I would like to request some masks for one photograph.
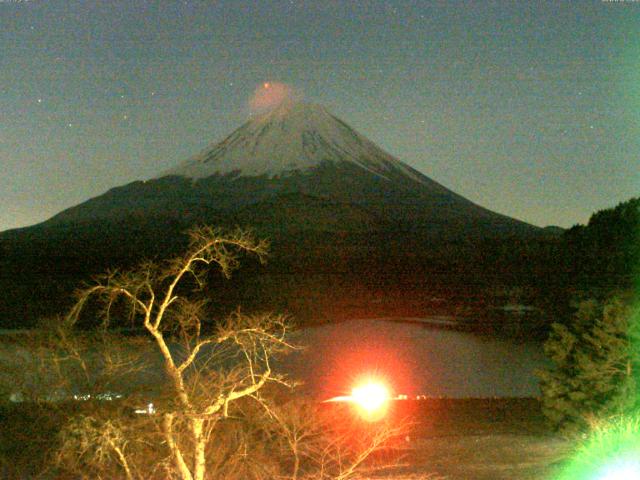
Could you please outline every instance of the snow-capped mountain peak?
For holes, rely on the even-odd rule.
[[[161,175],[176,175],[196,179],[206,178],[212,175],[236,172],[244,176],[285,176],[293,172],[301,172],[318,166],[324,162],[349,162],[381,177],[391,170],[399,171],[414,180],[421,181],[421,176],[414,170],[387,153],[317,104],[286,102],[271,111],[255,116],[223,140],[208,147],[198,154]]]

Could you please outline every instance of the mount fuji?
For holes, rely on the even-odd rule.
[[[176,217],[188,223],[209,222],[250,226],[269,235],[301,231],[419,231],[429,236],[452,238],[534,234],[541,229],[476,205],[390,155],[319,105],[303,103],[284,103],[273,110],[252,118],[223,140],[208,147],[193,157],[150,180],[130,183],[60,213],[41,225],[56,225],[141,218]]]
[[[270,238],[272,246],[267,273],[251,277],[259,291],[251,293],[225,293],[225,301],[235,306],[254,298],[272,298],[276,309],[302,300],[306,311],[319,312],[318,301],[332,307],[341,295],[349,305],[363,281],[373,285],[385,285],[384,294],[396,298],[408,289],[400,287],[396,277],[382,281],[384,276],[399,275],[410,288],[439,272],[475,276],[503,268],[513,273],[514,260],[529,268],[527,257],[519,255],[517,245],[549,236],[546,230],[488,210],[457,194],[390,155],[321,106],[303,103],[286,103],[268,112],[253,117],[222,141],[149,180],[123,185],[61,212],[39,225],[0,233],[0,287],[6,293],[0,297],[0,324],[28,322],[62,309],[78,282],[107,269],[125,268],[145,258],[163,258],[181,251],[186,243],[185,230],[197,223],[232,228],[236,226],[253,229],[257,236]],[[327,299],[317,300],[323,291]]]

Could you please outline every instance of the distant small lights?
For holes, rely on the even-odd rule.
[[[141,415],[154,415],[157,411],[153,403],[148,403],[146,407],[144,408],[134,409],[134,413]]]

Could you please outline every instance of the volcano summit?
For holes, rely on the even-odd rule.
[[[122,220],[132,216],[150,218],[173,216],[193,222],[232,224],[254,227],[267,234],[300,231],[410,231],[450,238],[535,234],[538,228],[481,207],[442,186],[384,151],[321,106],[307,103],[285,103],[273,110],[252,118],[222,141],[151,180],[113,189],[101,196],[64,211],[43,224],[45,225],[93,222],[103,220]]]
[[[213,144],[198,155],[166,173],[194,178],[205,178],[212,175],[236,172],[246,176],[281,176],[316,168],[326,162],[347,162],[384,178],[386,172],[392,169],[405,172],[409,177],[415,177],[415,173],[406,165],[392,157],[319,105],[300,103],[284,103],[276,109],[251,119],[221,142]]]

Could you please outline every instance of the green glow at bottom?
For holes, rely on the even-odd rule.
[[[596,473],[595,478],[599,480],[625,480],[640,479],[640,459],[626,459],[616,461],[611,464],[607,465],[600,471]]]
[[[640,480],[640,414],[623,417],[595,429],[591,434],[589,439],[577,450],[576,454],[559,476],[558,480]]]

